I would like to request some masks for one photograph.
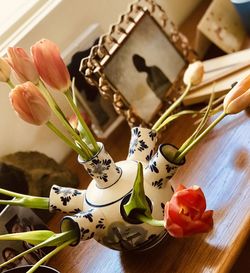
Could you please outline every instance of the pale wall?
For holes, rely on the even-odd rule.
[[[89,1],[85,0],[63,0],[49,15],[30,31],[31,32],[17,43],[28,50],[30,45],[41,38],[45,37],[54,41],[59,45],[62,51],[85,29],[90,25],[94,23],[99,23],[104,32],[108,31],[110,25],[117,22],[119,15],[127,11],[128,5],[135,1],[123,0],[93,0]],[[59,140],[45,127],[36,127],[25,123],[16,117],[10,106],[8,99],[8,89],[1,84],[0,101],[0,126],[1,130],[0,141],[0,156],[6,154],[22,150],[37,150],[47,154],[60,162],[68,151],[68,148]],[[166,10],[169,17],[178,25],[185,19],[190,12],[201,0],[158,0],[158,2]]]

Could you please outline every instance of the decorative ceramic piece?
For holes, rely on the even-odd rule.
[[[102,244],[110,248],[121,251],[126,250],[143,250],[151,247],[159,242],[166,234],[164,227],[155,227],[127,217],[122,206],[128,202],[133,187],[137,172],[138,165],[138,161],[142,161],[144,170],[144,186],[146,196],[152,211],[152,217],[156,219],[163,219],[163,209],[166,202],[170,200],[173,193],[171,185],[168,181],[177,170],[178,165],[171,163],[170,159],[172,153],[176,148],[170,145],[161,145],[155,155],[156,135],[154,131],[137,127],[132,129],[132,134],[130,143],[129,156],[126,160],[115,163],[111,157],[105,150],[102,144],[98,143],[101,148],[100,152],[89,161],[83,161],[79,157],[79,161],[93,178],[86,191],[74,191],[74,189],[62,188],[54,185],[51,190],[50,204],[64,211],[71,212],[78,211],[78,213],[64,217],[61,226],[62,232],[73,227],[78,229],[81,241],[93,238]]]
[[[141,163],[147,162],[151,159],[155,152],[155,150],[157,139],[157,133],[154,131],[150,129],[141,127],[133,127],[131,130],[131,138],[129,146],[129,150],[127,159],[129,160],[133,160],[143,162]]]
[[[146,168],[144,174],[146,178],[147,176],[147,181],[150,185],[159,189],[163,189],[176,172],[179,166],[183,165],[186,161],[184,159],[180,164],[176,164],[172,162],[171,161],[172,156],[177,150],[177,148],[172,145],[168,144],[161,144],[158,149],[157,153],[153,156]]]
[[[51,212],[56,211],[60,211],[66,213],[75,213],[79,212],[83,210],[83,204],[85,196],[86,190],[80,190],[72,188],[66,187],[61,187],[57,185],[53,185],[51,188],[49,198],[50,201],[49,208]]]
[[[97,184],[97,187],[103,189],[107,188],[111,186],[117,182],[121,176],[122,172],[121,168],[117,166],[116,165],[110,155],[106,152],[104,147],[102,143],[98,143],[100,150],[92,159],[87,161],[83,161],[79,155],[78,159],[79,163],[83,164],[84,167],[91,177],[94,178]]]

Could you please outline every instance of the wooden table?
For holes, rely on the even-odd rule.
[[[78,246],[65,249],[50,261],[49,265],[55,267],[62,273],[118,273],[122,272],[131,273],[151,273],[155,272],[162,273],[188,273],[227,272],[235,261],[248,237],[250,229],[250,120],[250,112],[244,112],[234,116],[227,117],[197,146],[188,154],[186,164],[180,168],[172,181],[175,187],[179,182],[187,186],[196,184],[201,186],[207,199],[207,207],[214,210],[214,230],[208,234],[182,239],[167,238],[159,245],[153,249],[142,253],[120,253],[104,247],[93,240],[82,242]],[[127,124],[123,123],[105,143],[106,148],[117,161],[126,157],[130,133]],[[178,146],[186,139],[193,130],[192,120],[187,118],[179,120],[172,125],[162,134],[161,142],[173,143]],[[84,189],[90,180],[83,168],[77,163],[75,154],[71,154],[65,163],[71,170],[79,175],[81,182],[80,187]],[[61,215],[56,215],[50,223],[50,227],[54,229],[59,226]]]

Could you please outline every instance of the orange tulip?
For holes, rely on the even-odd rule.
[[[11,69],[8,63],[4,58],[0,58],[0,81],[2,82],[6,82],[8,81],[10,77]]]
[[[31,82],[27,82],[22,84],[18,85],[10,92],[9,96],[12,106],[19,117],[25,121],[32,124],[37,125],[41,125],[46,123],[50,120],[51,110],[47,102],[40,92],[38,88]]]
[[[64,92],[68,90],[71,84],[70,77],[69,73],[66,66],[61,58],[59,49],[56,44],[51,41],[44,39],[39,41],[31,47],[31,51],[34,61],[36,67],[38,71],[40,76],[45,83],[54,89]]]
[[[213,225],[213,217],[212,219],[213,211],[209,210],[205,212],[206,206],[206,202],[205,197],[202,191],[199,186],[194,186],[190,188],[185,188],[182,184],[176,191],[169,202],[167,202],[165,206],[164,221],[164,226],[171,236],[176,237],[180,237],[189,236],[198,233],[203,233],[208,232],[212,229]]]
[[[240,112],[250,106],[250,75],[248,75],[248,76],[240,81],[229,91],[224,100],[224,105],[223,103],[224,108],[224,112],[227,114],[235,114]]]
[[[8,58],[7,59],[8,62],[14,71],[14,74],[18,81],[21,83],[28,81],[35,83],[33,84],[37,84],[39,80],[39,76],[37,71],[34,65],[32,58],[27,54],[23,48],[14,48],[10,47],[7,51]]]
[[[183,79],[184,83],[187,85],[192,84],[190,85],[195,85],[199,84],[202,80],[204,74],[204,70],[203,63],[200,61],[196,61],[196,62],[189,64],[189,65],[184,74]]]

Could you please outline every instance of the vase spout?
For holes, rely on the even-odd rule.
[[[117,182],[121,176],[122,172],[120,168],[116,165],[110,155],[106,152],[103,144],[102,143],[98,143],[100,149],[99,151],[94,157],[87,161],[83,161],[79,155],[78,159],[79,163],[81,163],[84,167],[90,176],[95,180],[96,184],[97,187],[103,189],[107,188],[111,186]]]
[[[147,128],[137,127],[133,127],[131,130],[131,136],[128,154],[127,160],[130,160],[139,161],[143,163],[147,163],[155,153],[155,149],[157,140],[157,133],[153,130]]]
[[[97,209],[91,209],[86,212],[80,212],[72,216],[65,216],[62,221],[61,224],[61,228],[62,232],[67,231],[73,228],[77,231],[79,235],[78,242],[81,240],[87,240],[93,238],[97,240],[98,242],[102,238],[105,231],[107,225],[106,220],[101,210],[102,209],[95,208]]]
[[[158,189],[160,189],[165,188],[168,183],[168,182],[174,175],[180,166],[184,164],[185,160],[178,164],[172,161],[173,156],[177,150],[175,146],[167,144],[164,144],[160,145],[157,152],[156,153],[149,162],[147,167],[146,167],[144,172],[145,180],[148,183],[152,186]]]
[[[80,190],[73,188],[66,187],[62,187],[57,185],[53,185],[51,188],[49,198],[49,208],[50,212],[59,211],[65,213],[75,213],[86,210],[84,199],[85,201],[86,190]]]

